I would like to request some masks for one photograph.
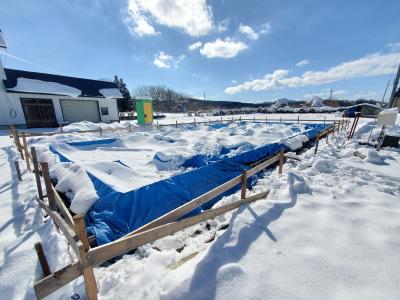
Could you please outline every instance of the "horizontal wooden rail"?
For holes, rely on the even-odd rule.
[[[244,199],[239,200],[233,203],[216,208],[208,210],[196,216],[184,219],[180,221],[170,223],[132,235],[105,245],[100,246],[93,249],[89,250],[88,255],[89,260],[92,266],[96,266],[112,258],[123,254],[144,245],[192,226],[201,222],[235,209],[241,206],[241,205],[250,203],[267,197],[269,193],[269,189],[268,191],[257,194]]]
[[[82,244],[82,243],[77,236],[75,232],[61,216],[55,211],[51,210],[49,206],[43,201],[39,199],[37,199],[38,203],[39,203],[40,207],[44,209],[54,222],[61,230],[68,241],[71,245],[72,248],[79,258],[79,245]]]
[[[173,210],[151,222],[148,223],[121,238],[127,237],[164,224],[174,221],[192,211],[201,205],[211,200],[217,196],[229,190],[242,182],[242,174],[217,187],[194,199]],[[278,154],[264,162],[251,169],[246,172],[247,176],[249,177],[261,171],[279,160],[279,154]]]
[[[35,294],[38,299],[42,299],[46,297],[77,278],[83,275],[81,263],[77,262],[70,265],[69,265],[64,268],[53,273],[37,281],[34,285]]]

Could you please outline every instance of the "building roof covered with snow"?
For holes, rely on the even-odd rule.
[[[4,68],[7,79],[3,80],[7,92],[30,93],[61,95],[65,95],[73,97],[94,97],[117,98],[122,98],[122,97],[115,83],[111,81],[96,80],[58,75],[43,73],[10,69]]]

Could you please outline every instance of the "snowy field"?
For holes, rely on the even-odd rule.
[[[298,156],[302,161],[289,160],[280,176],[275,169],[266,173],[249,194],[272,190],[269,197],[145,246],[145,259],[136,254],[128,255],[110,266],[94,268],[100,299],[308,299],[312,298],[339,299],[397,299],[400,294],[400,238],[400,185],[400,149],[386,148],[378,152],[357,143],[368,138],[372,120],[361,118],[353,141],[348,141],[344,134],[320,143],[318,155],[314,156],[314,149],[307,150]],[[0,137],[0,206],[1,210],[0,233],[0,250],[3,254],[0,260],[0,293],[4,299],[34,299],[33,282],[42,276],[33,246],[35,242],[41,241],[53,272],[77,260],[63,236],[57,233],[51,221],[43,218],[43,214],[35,201],[36,189],[33,175],[27,172],[22,163],[23,181],[16,184],[13,163],[19,156],[6,132]],[[30,142],[42,147],[47,144],[59,144],[58,149],[83,164],[94,165],[124,159],[136,173],[144,173],[137,165],[148,168],[155,154],[159,153],[172,159],[171,168],[161,169],[156,164],[146,175],[162,178],[180,171],[176,167],[180,159],[198,153],[212,153],[223,146],[258,144],[287,138],[292,132],[279,124],[258,128],[256,123],[240,127],[235,125],[210,132],[205,126],[191,133],[167,127],[157,135],[146,132],[118,135],[118,144],[77,151],[70,150],[64,143],[99,138],[98,134],[94,133],[31,138]],[[83,278],[80,278],[47,298],[52,299],[70,299],[75,293],[84,298]],[[177,119],[189,122],[194,118],[171,115],[161,122],[172,123]],[[238,193],[220,200],[216,207],[239,199]],[[125,178],[113,183],[120,188],[130,188]],[[272,118],[297,118],[291,115],[267,115]],[[168,147],[168,138],[178,141],[174,147]],[[325,115],[314,115],[300,117],[324,119]],[[134,155],[142,155],[138,161],[126,159]],[[399,125],[389,130],[400,134]],[[372,139],[380,132],[375,128]],[[126,122],[113,126],[127,126]]]

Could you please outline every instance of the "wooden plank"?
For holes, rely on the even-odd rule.
[[[35,178],[37,186],[38,193],[39,199],[43,200],[43,194],[39,171],[39,166],[38,164],[36,151],[35,147],[31,147],[32,161],[34,170]]]
[[[270,190],[257,194],[244,199],[239,200],[233,203],[216,208],[208,210],[196,216],[179,221],[170,223],[142,232],[118,240],[108,244],[97,247],[88,251],[88,255],[90,259],[92,266],[98,265],[112,258],[123,254],[144,245],[194,225],[240,207],[241,205],[250,203],[264,198],[268,196]]]
[[[60,195],[59,196],[58,192],[52,184],[51,186],[53,192],[54,198],[54,199],[58,208],[59,208],[63,216],[68,224],[72,227],[74,226],[74,223],[73,218],[69,210],[66,206]]]
[[[34,246],[41,266],[42,271],[45,277],[49,276],[51,274],[49,266],[45,255],[43,250],[42,245],[40,242],[36,242]]]
[[[86,296],[89,300],[97,299],[97,287],[94,275],[93,268],[87,260],[86,254],[90,247],[87,235],[85,222],[82,214],[78,214],[73,217],[75,228],[75,232],[77,233],[78,237],[82,243],[82,247],[80,247],[79,255],[83,268],[83,273],[85,286]]]
[[[56,204],[54,194],[52,187],[48,165],[48,163],[46,162],[41,162],[40,164],[42,172],[42,176],[44,180],[48,199],[50,208],[54,211],[56,211]]]
[[[26,137],[25,132],[22,132],[22,136],[23,146],[24,155],[27,167],[28,170],[31,171],[30,161],[30,157],[27,145]]]
[[[37,299],[42,299],[69,283],[83,274],[81,266],[79,262],[75,262],[75,263],[53,273],[41,279],[34,284],[34,288]]]
[[[15,163],[15,167],[18,180],[21,181],[22,181],[21,170],[20,172],[19,162],[17,161],[13,162]]]
[[[38,200],[39,206],[42,207],[51,218],[55,224],[59,227],[70,244],[72,249],[73,249],[77,256],[79,257],[79,244],[83,244],[79,241],[79,239],[75,232],[58,213],[50,209],[50,207],[43,201],[39,199]]]
[[[279,154],[276,155],[270,158],[264,162],[258,165],[247,171],[247,175],[248,177],[252,176],[257,173],[263,170],[277,162],[278,162],[279,158]]]

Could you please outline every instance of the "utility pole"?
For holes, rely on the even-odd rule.
[[[389,79],[385,89],[381,102],[382,107],[384,103],[384,100],[388,87],[390,83],[390,81]]]
[[[395,79],[393,85],[393,87],[389,103],[389,108],[391,108],[393,106],[394,102],[394,97],[396,93],[399,80],[400,76],[400,63],[399,65]]]

